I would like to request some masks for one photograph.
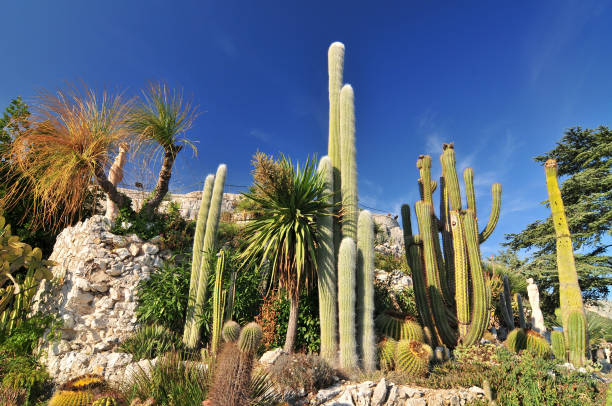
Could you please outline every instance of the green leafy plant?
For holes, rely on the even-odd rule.
[[[165,327],[158,325],[140,327],[137,331],[125,340],[120,346],[119,351],[131,354],[133,355],[133,361],[138,361],[141,359],[151,359],[170,351],[174,350],[178,350],[182,347],[181,342],[176,334]]]

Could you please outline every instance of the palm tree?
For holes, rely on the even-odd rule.
[[[184,101],[182,91],[170,90],[165,83],[150,83],[147,89],[143,91],[141,100],[131,112],[129,118],[131,130],[138,136],[143,144],[154,145],[154,149],[162,148],[163,152],[163,158],[156,185],[151,198],[145,202],[142,211],[146,213],[152,213],[161,203],[168,190],[172,170],[176,157],[184,145],[189,145],[196,154],[197,149],[192,141],[182,136],[185,132],[189,130],[198,114],[197,109],[189,102]]]
[[[302,171],[299,166],[295,167],[289,160],[282,156],[277,163],[277,173],[286,174],[290,176],[273,176],[277,181],[269,182],[257,175],[258,154],[255,158],[254,189],[244,195],[258,206],[258,216],[246,225],[246,247],[242,255],[245,264],[254,261],[259,261],[260,266],[268,260],[271,268],[271,279],[274,284],[288,295],[290,300],[290,312],[284,350],[292,353],[296,335],[300,291],[313,281],[317,269],[316,252],[318,237],[316,218],[326,214],[329,207],[328,196],[324,195],[325,181],[316,171],[314,160],[308,159]]]
[[[112,96],[104,92],[100,95],[83,85],[70,87],[54,93],[42,91],[36,101],[29,128],[13,140],[4,158],[10,163],[8,173],[3,174],[3,181],[11,186],[1,200],[0,204],[6,211],[18,204],[26,190],[32,197],[32,204],[27,214],[34,226],[45,226],[51,230],[68,224],[81,213],[86,199],[91,193],[90,187],[93,179],[119,208],[131,207],[130,199],[122,193],[107,179],[106,172],[111,163],[110,154],[123,142],[129,142],[132,138],[126,123],[130,102],[123,100],[121,96]]]

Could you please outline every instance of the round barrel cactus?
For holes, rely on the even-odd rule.
[[[427,374],[428,370],[429,362],[433,355],[433,352],[430,346],[419,341],[413,340],[402,340],[397,343],[395,364],[397,369],[414,376],[423,376]]]
[[[221,333],[222,337],[225,342],[235,342],[239,339],[240,333],[240,325],[236,322],[232,320],[228,320],[224,325]]]

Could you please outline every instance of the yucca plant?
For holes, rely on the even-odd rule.
[[[85,200],[91,193],[92,180],[96,181],[98,185],[120,209],[131,207],[130,199],[119,191],[107,178],[106,171],[110,167],[112,152],[123,142],[130,142],[132,138],[126,120],[130,104],[119,95],[111,95],[105,92],[98,94],[83,84],[55,92],[41,91],[33,105],[33,113],[30,119],[30,128],[13,141],[10,149],[5,156],[11,163],[11,169],[4,175],[6,184],[13,185],[1,199],[0,204],[7,211],[19,203],[25,191],[32,196],[32,204],[26,215],[31,218],[33,227],[45,225],[46,228],[58,229],[68,224],[81,213]]]
[[[287,182],[266,182],[262,179],[256,179],[252,191],[243,195],[257,206],[258,216],[246,226],[247,241],[245,250],[242,255],[244,265],[256,261],[261,265],[268,260],[271,268],[270,278],[273,283],[290,297],[290,315],[284,348],[288,353],[293,350],[296,334],[300,291],[313,280],[317,267],[316,254],[315,250],[318,240],[316,217],[328,215],[328,205],[324,179],[317,171],[315,159],[307,159],[303,169],[295,165],[283,155],[278,162],[282,173],[288,173]]]
[[[198,114],[197,107],[184,99],[182,91],[170,89],[166,83],[152,83],[142,92],[141,99],[129,113],[129,128],[136,134],[142,145],[152,146],[154,150],[163,150],[163,158],[156,185],[151,198],[145,202],[142,209],[145,213],[154,211],[161,203],[168,190],[173,165],[178,154],[185,145],[191,147],[194,153],[198,153],[193,141],[183,136],[189,130]]]

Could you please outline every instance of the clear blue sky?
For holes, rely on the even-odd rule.
[[[511,7],[498,2],[410,1],[397,2],[265,1],[27,1],[3,2],[0,29],[0,105],[4,108],[15,95],[30,99],[40,88],[55,89],[66,81],[83,80],[91,86],[122,89],[133,95],[150,79],[161,79],[185,88],[204,112],[188,135],[199,142],[199,157],[194,159],[188,151],[182,152],[173,175],[172,190],[192,190],[221,162],[227,163],[229,184],[249,185],[250,158],[257,149],[270,153],[282,152],[299,161],[311,154],[325,155],[327,148],[327,48],[333,40],[346,44],[345,82],[352,84],[356,93],[357,141],[360,203],[397,214],[400,204],[417,200],[415,159],[421,152],[434,155],[435,174],[439,173],[438,156],[442,142],[455,141],[459,165],[475,168],[481,223],[485,223],[490,205],[489,185],[496,180],[503,184],[502,219],[493,236],[483,247],[484,256],[495,252],[505,233],[519,231],[528,223],[548,213],[539,203],[546,199],[544,171],[531,158],[552,148],[567,127],[609,125],[612,111],[612,7],[609,1],[557,1],[513,2]]]

